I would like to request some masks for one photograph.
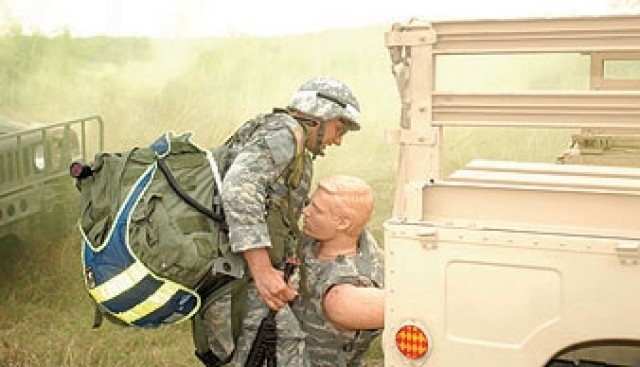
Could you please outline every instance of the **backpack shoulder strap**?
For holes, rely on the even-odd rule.
[[[305,137],[307,133],[305,126],[301,124],[296,120],[294,119],[295,123],[288,120],[285,124],[292,134],[295,140],[296,145],[296,149],[294,152],[294,156],[293,160],[289,165],[290,169],[290,173],[286,180],[288,188],[293,189],[297,188],[301,181],[304,172],[305,156]],[[291,116],[290,112],[284,109],[274,108],[272,113],[277,114],[279,113]]]

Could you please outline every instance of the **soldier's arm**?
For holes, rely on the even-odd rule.
[[[323,301],[323,306],[325,314],[335,327],[342,330],[358,330],[381,329],[384,325],[384,289],[365,287],[358,287],[351,284],[340,284],[332,287],[326,292]]]
[[[290,130],[284,127],[281,131],[275,131],[252,140],[237,156],[225,175],[221,191],[224,210],[227,223],[229,227],[230,243],[234,252],[243,252],[250,249],[271,246],[265,215],[265,204],[268,188],[284,170],[294,157],[295,141]]]
[[[223,205],[229,230],[230,243],[233,251],[243,253],[256,284],[257,289],[265,303],[272,309],[279,309],[287,302],[295,298],[296,292],[282,281],[282,273],[271,266],[267,250],[271,245],[265,215],[265,203],[268,187],[286,167],[294,157],[295,141],[291,132],[287,128],[272,134],[258,138],[246,147],[236,158],[223,179],[222,192]]]

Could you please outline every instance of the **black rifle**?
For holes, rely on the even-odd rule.
[[[268,314],[261,322],[252,345],[244,367],[262,367],[266,359],[267,367],[276,367],[276,353],[277,331],[275,319],[276,311],[270,309]],[[284,281],[286,284],[298,265],[297,259],[289,258],[286,262],[284,270]]]

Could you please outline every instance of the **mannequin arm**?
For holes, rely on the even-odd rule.
[[[379,329],[383,328],[384,324],[384,289],[357,287],[350,284],[340,284],[329,289],[325,295],[323,302],[324,311],[328,318],[338,329],[347,330],[356,330]]]

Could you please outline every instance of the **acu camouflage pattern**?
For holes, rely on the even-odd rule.
[[[322,304],[323,297],[331,286],[341,284],[351,284],[357,286],[382,288],[384,273],[383,265],[376,241],[367,229],[359,238],[359,247],[355,256],[351,257],[339,256],[332,260],[320,261],[315,256],[318,243],[313,239],[305,237],[304,242],[304,254],[309,297],[296,299],[293,305],[294,312],[300,321],[302,329],[306,335],[306,353],[313,366],[350,367],[360,366],[363,355],[367,350],[372,340],[380,334],[381,330],[342,331],[336,329],[326,317]]]
[[[232,319],[230,315],[232,315],[232,298],[231,294],[227,294],[218,299],[203,311],[203,317],[205,321],[205,330],[210,350],[219,358],[224,359],[233,353],[234,345],[232,330]]]
[[[348,122],[349,130],[359,130],[360,128],[358,121],[360,106],[355,96],[349,87],[339,80],[326,77],[316,77],[306,82],[296,91],[292,97],[289,107],[325,120],[339,119]],[[326,96],[324,99],[322,95]]]
[[[227,162],[233,162],[226,172],[222,186],[222,197],[226,220],[229,227],[229,240],[233,252],[241,252],[260,247],[272,247],[274,238],[282,238],[286,242],[285,247],[295,246],[295,240],[291,233],[274,233],[270,236],[269,230],[282,227],[275,225],[267,225],[267,221],[283,221],[287,228],[292,227],[287,218],[288,206],[287,193],[289,189],[288,179],[293,170],[293,164],[296,153],[296,142],[292,131],[299,131],[299,136],[304,137],[304,130],[297,121],[287,113],[283,112],[261,115],[245,124],[235,136],[235,141],[229,142]],[[312,174],[312,157],[304,150],[304,169],[296,188],[290,191],[295,219],[299,217],[309,193]],[[273,211],[275,215],[265,216],[265,207],[267,212]],[[274,264],[280,263],[282,259],[278,259]]]
[[[290,306],[286,306],[277,312],[275,319],[277,327],[277,331],[276,358],[278,367],[305,367],[310,366],[309,360],[305,356],[305,334],[302,330],[299,321],[294,314]],[[238,341],[235,354],[230,366],[239,367],[244,366],[259,326],[263,318],[267,316],[268,309],[260,297],[254,283],[252,281],[248,286],[248,300],[247,304],[248,312],[243,324],[243,332]]]
[[[227,142],[229,155],[225,161],[232,162],[226,173],[223,183],[222,196],[226,219],[229,229],[229,240],[234,253],[262,247],[269,247],[273,265],[283,264],[283,258],[294,250],[297,243],[291,231],[287,213],[289,206],[287,192],[290,186],[288,180],[294,169],[296,154],[296,141],[292,131],[298,131],[303,139],[305,135],[303,129],[296,120],[284,111],[276,111],[270,114],[260,115],[247,123]],[[276,317],[278,332],[277,352],[278,366],[306,366],[303,358],[304,336],[297,320],[288,306],[279,311]],[[243,366],[260,323],[268,312],[268,308],[261,299],[253,282],[249,282],[247,289],[247,316],[243,319],[242,331],[236,345],[234,356],[230,366]],[[230,326],[230,303],[228,299],[221,299],[205,311],[210,348],[220,356],[226,356],[233,344]],[[299,218],[309,193],[312,175],[312,159],[301,143],[303,151],[304,169],[296,186],[290,193],[295,219]],[[273,248],[280,248],[275,254]]]

